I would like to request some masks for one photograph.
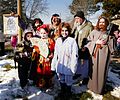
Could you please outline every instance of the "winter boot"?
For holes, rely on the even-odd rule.
[[[62,100],[66,100],[63,98],[65,98],[66,88],[66,83],[60,83],[61,87],[61,90],[59,94],[58,95]]]
[[[82,82],[83,85],[87,85],[89,80],[89,78],[84,78]]]
[[[66,86],[66,94],[65,98],[66,96],[66,100],[70,100],[71,96],[72,98],[71,86]]]

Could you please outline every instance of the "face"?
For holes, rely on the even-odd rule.
[[[37,27],[37,26],[41,24],[37,21],[36,20],[35,26]]]
[[[27,41],[28,39],[29,41],[32,36],[32,34],[31,33],[27,33],[26,37]]]
[[[69,33],[68,32],[67,28],[63,27],[61,31],[62,38],[63,36],[64,38],[68,36]]]
[[[120,30],[118,36],[120,37]]]
[[[43,39],[48,38],[48,33],[44,30],[46,29],[41,28],[39,32],[39,36]]]
[[[60,22],[60,18],[58,17],[53,17],[52,22],[54,23],[52,24],[58,25]]]
[[[117,39],[119,35],[119,31],[117,30],[113,32],[115,33],[113,33]]]
[[[36,27],[41,24],[38,19],[37,21],[36,19],[35,25]]]
[[[101,18],[99,21],[99,29],[103,29],[104,30],[106,26],[105,23],[105,19]]]
[[[75,23],[78,25],[80,25],[85,21],[81,18],[76,16],[75,19]]]

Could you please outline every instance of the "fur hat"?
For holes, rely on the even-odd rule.
[[[77,17],[81,17],[79,18],[85,19],[84,14],[84,12],[82,11],[77,11],[75,15],[74,14],[74,18]]]

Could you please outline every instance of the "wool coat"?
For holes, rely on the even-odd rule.
[[[76,39],[79,49],[81,48],[82,42],[84,38],[87,38],[90,33],[93,29],[92,23],[87,20],[85,20],[82,25],[76,26],[73,27],[72,33],[71,33],[74,38]]]

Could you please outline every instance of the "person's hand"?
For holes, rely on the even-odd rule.
[[[106,40],[102,40],[101,44],[104,45],[105,45],[107,41]]]
[[[45,62],[49,62],[50,60],[51,59],[47,58],[46,57]]]
[[[98,39],[96,42],[96,44],[102,44],[102,40]]]
[[[104,44],[106,44],[106,40],[102,40],[98,39],[96,42],[96,44],[106,45]]]

